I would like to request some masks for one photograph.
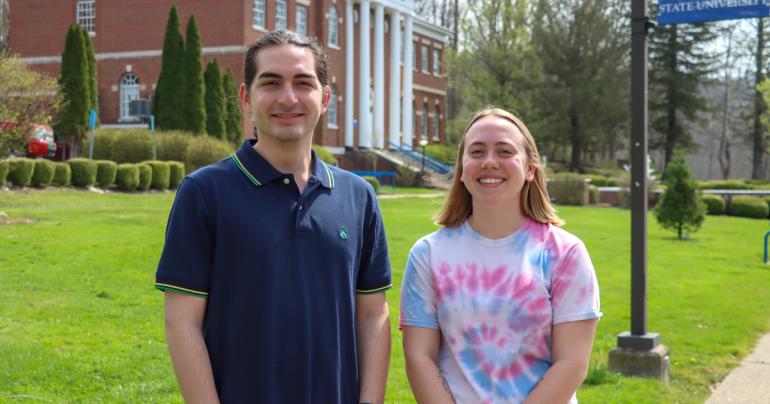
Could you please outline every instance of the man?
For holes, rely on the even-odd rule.
[[[166,241],[157,272],[156,287],[165,291],[166,335],[173,364],[184,399],[190,402],[331,403],[383,402],[390,352],[390,330],[388,308],[384,292],[392,285],[383,225],[373,189],[360,178],[322,162],[311,149],[312,135],[320,116],[326,111],[330,96],[325,55],[315,41],[288,31],[275,31],[259,39],[246,50],[244,83],[240,87],[240,103],[253,123],[258,140],[248,139],[231,157],[188,175],[180,186],[169,218]]]

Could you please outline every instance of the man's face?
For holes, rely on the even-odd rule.
[[[289,45],[279,45],[260,50],[256,55],[257,69],[256,76],[250,89],[246,89],[245,84],[241,84],[240,95],[242,105],[257,131],[259,141],[276,142],[295,142],[305,139],[312,138],[312,134],[321,114],[325,112],[328,105],[330,90],[321,84],[315,72],[315,61],[310,49]]]

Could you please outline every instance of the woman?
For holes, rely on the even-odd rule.
[[[400,325],[403,331],[407,374],[415,396],[419,403],[559,403],[576,402],[575,393],[585,378],[597,321],[600,316],[598,286],[592,264],[584,245],[578,238],[557,227],[563,224],[549,201],[544,174],[534,140],[522,121],[502,109],[488,108],[475,114],[461,138],[454,179],[448,199],[436,220],[443,228],[419,240],[410,252],[402,286]]]

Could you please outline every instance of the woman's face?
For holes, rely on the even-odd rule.
[[[534,175],[534,169],[529,166],[525,148],[525,142],[524,137],[518,128],[509,120],[495,116],[487,116],[474,123],[466,134],[464,140],[464,151],[462,157],[462,163],[463,171],[460,179],[471,195],[475,206],[518,206],[521,191],[526,181],[531,181]]]

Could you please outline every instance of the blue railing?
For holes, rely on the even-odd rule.
[[[390,142],[390,148],[396,150],[409,157],[420,164],[424,163],[426,167],[440,174],[449,174],[453,173],[454,169],[440,161],[426,154],[410,145],[406,144],[400,146],[394,142]]]

